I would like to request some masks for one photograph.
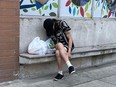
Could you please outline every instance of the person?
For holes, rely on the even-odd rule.
[[[56,76],[54,78],[55,81],[62,79],[64,77],[63,70],[63,64],[66,63],[68,67],[69,73],[70,74],[74,73],[75,71],[74,67],[71,63],[69,59],[71,56],[71,52],[74,48],[74,45],[70,32],[71,29],[65,21],[53,19],[47,18],[44,22],[44,24],[43,25],[46,31],[47,36],[51,38],[55,44],[56,51],[55,52],[56,58],[57,60],[58,72]]]

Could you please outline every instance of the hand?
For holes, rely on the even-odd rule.
[[[71,54],[72,53],[68,54],[68,57],[71,58]]]
[[[71,58],[71,49],[69,47],[68,52],[68,57]]]

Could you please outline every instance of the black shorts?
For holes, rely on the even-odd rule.
[[[63,45],[67,50],[67,53],[69,49],[69,45],[67,43],[63,42],[59,42],[57,43],[62,43]],[[71,52],[73,49],[74,48],[71,48]]]

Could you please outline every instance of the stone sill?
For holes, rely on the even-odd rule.
[[[78,20],[76,21],[81,20],[93,20],[96,21],[94,20],[98,21],[96,20],[107,21],[116,21],[116,19],[114,18],[109,18],[111,19],[107,18],[103,18],[97,17],[89,18],[75,17],[68,17],[68,18],[65,16],[55,17],[43,16],[29,15],[20,15],[20,19],[27,19],[34,18],[39,19],[37,18],[41,19],[52,18],[59,18],[65,20],[65,19],[69,19]]]
[[[95,56],[108,54],[112,53],[116,53],[116,44],[114,44],[112,45],[96,46],[90,47],[76,48],[72,51],[72,55],[71,59],[84,57]],[[51,54],[41,55],[34,55],[26,53],[22,53],[21,55],[20,53],[19,59],[19,63],[22,64],[30,64],[43,63],[52,61],[57,60],[55,58],[55,54]]]

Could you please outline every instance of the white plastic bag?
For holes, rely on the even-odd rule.
[[[52,39],[50,37],[49,39],[45,41],[47,46],[47,52],[45,53],[50,54],[51,54],[55,52],[56,48],[55,50],[55,45]]]
[[[36,38],[35,37],[29,45],[28,48],[28,53],[33,54],[45,55],[47,50],[47,46],[45,41],[39,39],[41,38],[37,37]]]

